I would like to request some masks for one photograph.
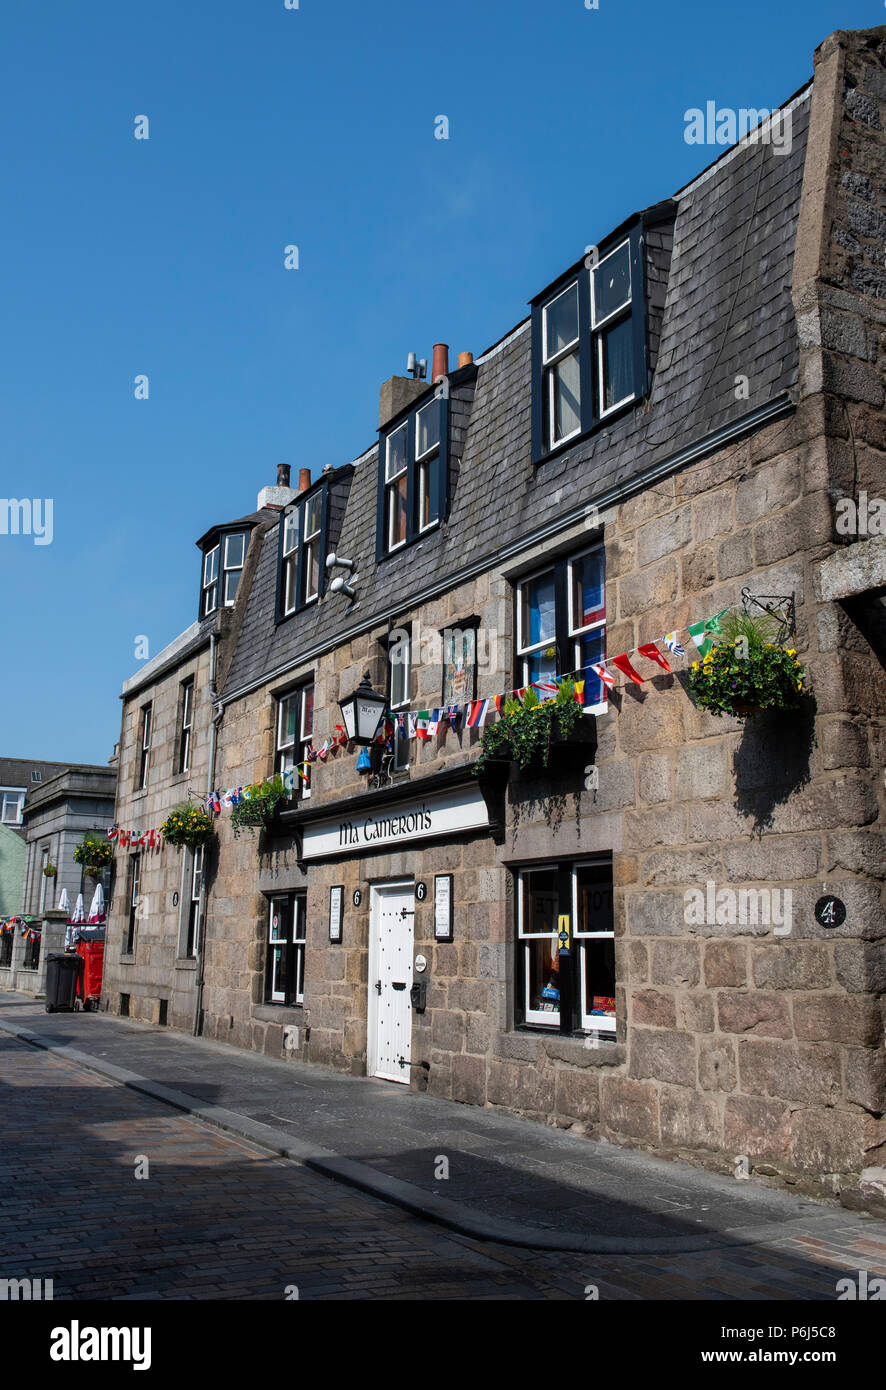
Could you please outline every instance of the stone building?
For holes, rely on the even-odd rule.
[[[856,1201],[863,1170],[884,1163],[884,913],[882,903],[886,538],[840,528],[841,503],[866,504],[884,490],[884,421],[886,28],[832,35],[816,52],[814,78],[772,117],[671,197],[597,233],[597,245],[532,299],[530,315],[475,361],[436,351],[430,382],[397,377],[382,388],[378,444],[256,515],[214,685],[201,624],[190,658],[213,740],[207,789],[237,789],[305,764],[286,805],[259,833],[236,836],[223,809],[203,876],[202,997],[194,1024],[216,1040],[413,1085],[445,1098],[503,1108],[626,1143],[805,1178]],[[690,624],[741,604],[743,591],[795,614],[794,645],[809,677],[801,710],[740,720],[702,712],[689,694]],[[186,871],[167,851],[143,880],[146,914],[114,921],[133,947],[113,972],[105,1006],[190,1025],[179,978]],[[585,680],[578,741],[544,772],[474,767],[484,731],[465,717],[465,705],[573,672]],[[178,654],[125,692],[120,785],[142,757],[137,710],[153,700],[166,711],[151,744],[171,766],[183,661]],[[368,774],[341,743],[306,761],[336,737],[343,701],[367,674],[395,721],[389,757],[374,745]],[[603,686],[594,663],[651,645],[672,669],[647,655],[642,681]],[[689,913],[694,896],[709,905],[720,894],[783,906],[781,914]],[[400,738],[398,714],[444,711],[430,737]],[[144,815],[170,804],[165,781]]]
[[[236,638],[262,534],[295,494],[286,481],[261,491],[256,512],[210,530],[197,542],[201,560],[195,586],[197,619],[124,684],[116,805],[112,819],[128,842],[117,841],[117,884],[107,937],[103,982],[105,1006],[187,1031],[200,1031],[205,893],[203,852],[186,848],[160,850],[159,827],[173,807],[192,798],[203,800],[215,777],[217,693],[229,664],[232,639]]]
[[[67,913],[56,909],[63,890],[72,910],[80,892],[91,895],[96,884],[73,859],[74,850],[86,831],[104,831],[113,817],[116,775],[113,758],[110,765],[23,763],[29,785],[26,796],[21,798],[21,871],[15,911],[32,919],[27,936],[15,929],[3,931],[0,941],[0,986],[32,994],[44,993],[47,954],[63,947]],[[112,894],[112,873],[108,868],[102,878],[106,899]],[[26,780],[20,771],[18,781]]]
[[[37,791],[44,781],[62,771],[65,765],[35,760],[0,757],[0,916],[22,912],[26,856],[24,820],[26,803],[32,794]]]

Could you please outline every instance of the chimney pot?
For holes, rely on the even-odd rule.
[[[290,487],[290,466],[284,463],[277,466],[277,486],[282,487]]]
[[[460,352],[458,359],[458,365],[459,369],[467,366],[473,363],[473,354],[470,352]]]
[[[311,472],[310,468],[301,468],[299,471],[299,486],[298,490],[300,494],[311,487]]]
[[[438,343],[433,345],[432,374],[432,382],[435,383],[448,374],[448,344]]]

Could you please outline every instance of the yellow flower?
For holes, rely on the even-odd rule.
[[[787,649],[787,654],[791,656],[796,656],[796,649]]]

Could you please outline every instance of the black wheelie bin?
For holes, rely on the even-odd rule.
[[[55,952],[48,955],[46,980],[45,1009],[48,1013],[59,1011],[67,1012],[74,1011],[77,981],[83,966],[83,960],[78,954]]]

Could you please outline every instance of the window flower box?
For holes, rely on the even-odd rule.
[[[554,764],[560,763],[580,744],[588,746],[581,705],[577,702],[574,683],[569,679],[559,683],[557,694],[553,699],[542,701],[534,689],[528,688],[522,698],[509,697],[502,705],[499,720],[484,730],[481,754],[473,769],[478,775],[493,763],[509,762],[515,764],[521,772],[534,774],[551,769]]]

